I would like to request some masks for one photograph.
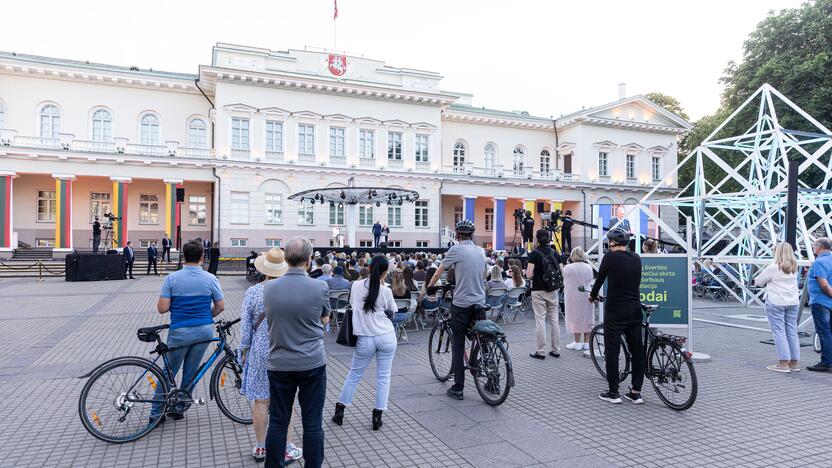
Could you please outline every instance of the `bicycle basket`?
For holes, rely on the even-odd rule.
[[[498,336],[502,334],[501,326],[490,320],[478,320],[473,327],[473,331],[479,334],[486,335],[494,336]]]

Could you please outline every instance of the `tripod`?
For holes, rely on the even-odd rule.
[[[112,221],[108,221],[102,228],[105,234],[105,235],[99,247],[105,247],[102,249],[106,255],[106,253],[113,248],[113,230]]]

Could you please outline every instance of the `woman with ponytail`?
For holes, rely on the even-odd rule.
[[[345,408],[351,404],[356,388],[371,360],[375,355],[377,371],[375,408],[372,413],[373,431],[382,427],[382,413],[387,407],[393,358],[397,347],[397,339],[391,319],[397,308],[391,289],[386,285],[385,281],[390,264],[384,255],[378,254],[372,258],[370,265],[370,275],[368,279],[361,279],[353,283],[350,296],[350,303],[353,311],[352,316],[353,333],[358,337],[350,370],[336,405],[332,421],[340,426],[343,422]]]

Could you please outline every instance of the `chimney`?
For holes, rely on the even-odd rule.
[[[618,100],[622,100],[626,98],[626,83],[620,83],[616,86],[618,86]]]

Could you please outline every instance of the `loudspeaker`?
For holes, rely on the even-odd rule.
[[[176,190],[176,202],[179,203],[184,203],[185,199],[185,189],[183,188],[177,187]]]
[[[537,202],[537,212],[540,213],[544,212],[546,210],[544,209],[545,205],[544,202]]]

